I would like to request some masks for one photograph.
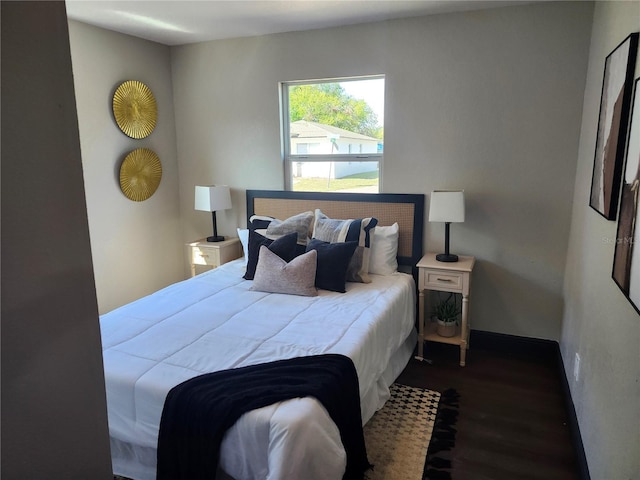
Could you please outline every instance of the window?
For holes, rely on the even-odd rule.
[[[300,82],[286,82],[281,84],[283,123],[282,127],[286,186],[287,190],[302,191],[367,192],[378,193],[380,183],[380,167],[383,159],[384,141],[384,76]]]

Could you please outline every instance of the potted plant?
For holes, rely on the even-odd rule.
[[[457,319],[460,312],[457,306],[450,296],[450,297],[436,305],[435,310],[435,315],[437,319],[437,334],[444,337],[453,337],[456,333]]]

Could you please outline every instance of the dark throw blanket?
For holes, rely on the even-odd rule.
[[[166,398],[162,414],[158,441],[157,480],[214,480],[219,459],[220,446],[225,432],[246,412],[288,399],[311,396],[320,401],[338,427],[347,456],[347,464],[344,479],[362,479],[364,473],[370,466],[367,458],[362,427],[358,379],[353,362],[346,356],[333,354],[301,357],[205,374],[186,381],[170,390]]]

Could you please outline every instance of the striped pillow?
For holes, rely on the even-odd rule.
[[[358,241],[358,246],[352,257],[347,272],[346,281],[353,282],[370,283],[369,268],[371,245],[373,234],[373,230],[377,224],[378,220],[372,217],[366,218],[342,220],[344,219],[332,219],[326,216],[320,209],[315,209],[315,222],[312,238],[332,243],[352,241]]]

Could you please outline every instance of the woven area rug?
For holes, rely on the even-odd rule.
[[[374,468],[366,474],[366,480],[438,480],[451,478],[449,471],[451,464],[445,453],[454,446],[456,430],[453,426],[457,417],[458,396],[454,390],[448,390],[442,394],[432,391],[393,383],[390,389],[391,397],[365,426],[364,430],[368,457]]]

